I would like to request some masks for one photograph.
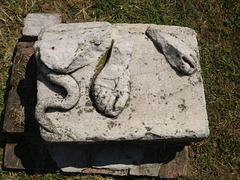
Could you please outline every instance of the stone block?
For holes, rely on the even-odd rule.
[[[24,20],[24,27],[22,32],[23,36],[37,37],[41,30],[46,27],[49,26],[56,24],[60,24],[61,22],[61,14],[28,14]]]
[[[93,145],[75,144],[66,144],[66,139],[70,142],[95,142],[93,137],[89,141],[86,135],[83,140],[72,141],[72,136],[61,139],[53,137],[49,142],[62,142],[62,144],[50,144],[48,148],[51,158],[44,148],[42,142],[33,137],[25,138],[18,138],[14,140],[8,140],[5,148],[4,163],[4,167],[10,169],[22,169],[46,171],[56,170],[56,166],[51,160],[52,157],[56,161],[59,168],[66,172],[75,172],[103,174],[122,176],[132,175],[135,176],[151,176],[163,178],[167,178],[186,177],[188,162],[187,149],[181,146],[160,144],[156,142],[165,139],[160,137],[155,138],[151,137],[151,127],[141,125],[149,132],[148,137],[139,139],[144,144],[132,143],[132,140],[139,140],[135,137],[128,139],[129,135],[124,137],[109,139],[109,133],[107,138],[96,138],[95,141],[123,141],[130,140],[129,144],[110,144],[106,143]],[[33,88],[35,84],[34,80],[28,77],[30,76],[34,77],[34,73],[26,73],[26,69],[22,71],[13,66],[13,72],[11,78],[11,83],[13,88],[9,93],[9,107],[13,107],[12,102],[22,105],[18,109],[20,113],[20,121],[24,122],[26,111],[34,113],[34,110],[28,107],[34,107],[36,102],[32,98],[36,92]],[[78,103],[80,115],[84,109],[83,115],[93,112],[93,114],[101,114],[101,116],[90,115],[88,120],[100,117],[100,120],[95,122],[98,124],[83,122],[76,125],[86,125],[82,129],[90,127],[96,128],[103,119],[103,123],[107,123],[107,130],[118,131],[127,126],[116,129],[116,122],[125,110],[131,108],[131,114],[125,117],[131,118],[136,115],[131,103],[131,98],[138,98],[142,95],[146,95],[146,91],[143,91],[139,94],[131,94],[124,111],[116,118],[106,117],[103,112],[99,112],[89,101],[89,95],[84,92],[90,90],[90,83],[83,80],[77,82],[83,84],[81,92],[83,96],[81,100],[86,100],[82,104]],[[131,61],[130,66],[133,79],[131,79],[131,89],[135,87],[132,83],[135,77],[139,75],[144,77],[144,74],[156,73],[150,69],[155,65],[154,64],[147,68],[148,61],[143,61],[149,49],[143,50],[143,53],[138,54],[137,50],[133,50],[134,57]],[[143,39],[144,30],[151,25],[146,25],[135,27],[135,25],[120,24],[116,24],[114,28],[116,28],[118,33],[122,34],[129,32],[134,38],[134,49],[145,47]],[[40,90],[40,94],[44,92],[48,93],[42,97],[49,97],[59,95],[65,97],[65,90],[45,80],[38,79],[38,88],[44,87],[44,91]],[[88,80],[97,76],[96,70],[101,71],[102,62],[109,53],[105,55],[97,61],[99,62],[84,71],[86,74],[90,70],[94,69],[95,73],[90,73]],[[15,130],[11,130],[13,124],[8,120],[10,115],[5,115],[5,119],[4,123],[8,123],[4,130],[7,132],[23,132],[24,129],[16,130],[18,126],[14,126]],[[21,43],[17,46],[23,46],[22,57],[26,55],[29,57],[32,53],[31,43]],[[172,27],[171,32],[177,33],[177,37],[186,34],[193,32],[186,27],[187,31],[183,28]],[[25,94],[23,99],[19,95],[19,88],[27,85],[31,84],[25,88]],[[190,42],[192,37],[194,40],[193,44],[196,43],[195,34],[190,37],[186,37],[185,41]],[[84,72],[80,77],[76,78],[80,72],[72,75],[76,79],[86,78]],[[197,85],[201,90],[197,91],[193,88],[195,94],[199,92],[202,93],[202,81]],[[205,130],[205,135],[194,140],[198,141],[203,138],[207,137],[208,130]],[[56,113],[60,113],[52,109],[48,109],[46,114]],[[188,108],[184,104],[177,106],[186,113],[184,108]],[[15,58],[16,65],[26,61]],[[199,101],[203,107],[205,106],[204,97]],[[198,63],[197,71],[196,75],[200,75],[200,68]],[[195,79],[190,78],[189,83],[193,83],[196,78],[194,74]],[[134,123],[130,123],[130,129],[135,128]],[[162,26],[165,33],[169,26]],[[160,70],[160,74],[163,73],[160,66],[155,66]],[[163,71],[170,71],[170,68],[165,67]],[[44,126],[42,126],[42,136],[44,137]],[[161,96],[160,99],[164,101],[167,97]],[[25,74],[23,77],[17,75],[18,73]],[[206,127],[207,129],[207,122],[201,122]],[[30,65],[30,69],[34,69],[35,65]],[[29,101],[33,101],[32,103],[26,102],[26,96]],[[140,83],[144,84],[149,81],[146,80]],[[115,40],[120,44],[119,37]],[[143,73],[136,72],[139,68]],[[115,50],[118,50],[119,46],[115,46]],[[172,71],[181,76],[177,71]],[[36,120],[31,116],[31,121]],[[146,145],[146,140],[151,143]],[[138,112],[144,112],[141,108]],[[25,75],[28,74],[27,82]],[[19,86],[21,79],[23,83]],[[150,98],[148,102],[155,99]],[[167,60],[163,58],[159,61]],[[94,44],[98,45],[97,40]],[[144,64],[146,66],[138,67]],[[157,128],[161,129],[159,124]],[[33,131],[37,132],[34,127]],[[173,142],[174,138],[170,137]],[[146,72],[142,71],[146,68]],[[40,83],[44,83],[43,87]],[[139,103],[138,99],[135,103]],[[179,140],[178,136],[175,140]],[[147,95],[144,100],[147,100]],[[121,36],[126,38],[127,36]],[[29,61],[35,61],[34,59]],[[32,129],[32,126],[28,128]]]
[[[149,141],[182,142],[186,143],[200,141],[208,137],[209,133],[206,106],[199,62],[199,54],[197,45],[196,34],[192,29],[183,27],[142,24],[112,24],[99,22],[89,23],[62,24],[49,27],[42,32],[40,38],[35,44],[36,56],[40,65],[38,71],[38,103],[36,109],[36,117],[41,125],[41,135],[47,142],[73,142],[78,143],[124,141]]]

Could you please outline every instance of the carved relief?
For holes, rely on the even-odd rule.
[[[77,103],[80,97],[78,84],[75,80],[71,75],[71,73],[90,64],[95,61],[97,61],[100,56],[105,53],[107,48],[110,48],[111,44],[111,38],[110,40],[111,32],[111,25],[108,23],[96,23],[89,27],[87,26],[83,28],[75,30],[77,31],[75,33],[73,28],[70,35],[66,25],[61,25],[57,32],[54,30],[52,34],[51,27],[47,29],[42,31],[39,36],[39,40],[34,44],[35,55],[38,62],[38,69],[41,74],[48,80],[52,83],[62,87],[66,90],[67,94],[65,98],[57,98],[55,97],[43,99],[39,101],[36,107],[36,112],[35,114],[36,118],[42,127],[49,132],[58,133],[56,129],[57,129],[45,115],[45,111],[50,108],[68,110],[74,107]],[[50,35],[43,36],[48,33]]]
[[[180,40],[166,33],[162,32],[161,31],[150,26],[146,31],[147,36],[151,39],[160,52],[163,53],[166,58],[171,66],[182,73],[186,74],[187,75],[192,74],[196,68],[197,57],[195,52],[184,43]]]
[[[123,36],[118,35],[115,39],[112,46],[109,59],[105,66],[96,79],[93,84],[92,91],[93,99],[94,97],[95,104],[99,111],[108,116],[113,117],[117,116],[123,109],[128,99],[129,99],[130,89],[129,85],[130,77],[129,67],[131,59],[133,46],[133,42],[132,36],[128,35],[121,35]]]
[[[59,133],[49,119],[45,115],[46,110],[50,108],[68,110],[74,107],[78,102],[80,96],[79,89],[79,84],[71,74],[75,71],[98,61],[100,57],[108,51],[107,60],[103,69],[92,82],[90,93],[95,107],[99,112],[108,117],[116,117],[122,112],[129,98],[130,92],[130,73],[129,69],[134,45],[134,36],[128,33],[124,34],[120,34],[108,23],[93,23],[90,27],[86,23],[86,27],[80,26],[80,29],[68,31],[67,25],[62,25],[55,34],[51,35],[51,27],[45,30],[39,35],[39,39],[34,46],[36,58],[39,63],[38,69],[45,78],[52,83],[62,87],[66,90],[67,94],[65,98],[46,98],[39,101],[36,107],[36,118],[44,129],[50,132]],[[196,69],[197,55],[195,51],[190,48],[180,40],[170,35],[152,27],[148,27],[145,33],[152,41],[157,49],[164,55],[171,66],[181,72],[188,75],[193,73]]]
[[[79,87],[77,83],[70,75],[64,74],[58,74],[52,71],[42,64],[42,68],[41,66],[40,69],[41,72],[45,77],[47,79],[52,83],[62,87],[66,90],[67,94],[65,98],[59,98],[55,97],[43,99],[37,103],[35,111],[35,116],[38,121],[42,127],[43,128],[48,131],[54,133],[60,134],[56,129],[54,125],[50,122],[52,121],[46,117],[45,112],[47,109],[51,108],[63,110],[68,110],[74,107],[77,103],[80,95],[79,92]]]

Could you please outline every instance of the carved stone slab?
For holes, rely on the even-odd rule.
[[[35,45],[35,54],[39,64],[38,69],[37,95],[38,101],[36,108],[36,118],[41,126],[41,135],[47,142],[81,142],[79,143],[110,141],[175,141],[188,142],[199,141],[208,137],[209,133],[203,85],[200,70],[196,33],[191,29],[182,27],[141,24],[111,24],[104,22],[90,22],[92,23],[68,24],[60,24],[46,28],[40,33],[39,38]]]

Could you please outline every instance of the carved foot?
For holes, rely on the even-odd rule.
[[[155,45],[164,55],[173,68],[185,74],[189,75],[193,73],[195,71],[196,67],[196,63],[197,59],[196,52],[188,47],[188,46],[179,39],[176,38],[166,33],[161,32],[160,30],[149,27],[146,31],[146,33],[151,40],[152,40]]]
[[[103,69],[97,77],[92,87],[92,94],[94,102],[98,110],[107,116],[114,117],[120,114],[129,98],[130,91],[130,87],[129,83],[130,79],[129,64],[131,59],[132,53],[133,41],[131,35],[125,36],[117,36],[111,50],[110,58]],[[129,41],[125,41],[127,38]]]

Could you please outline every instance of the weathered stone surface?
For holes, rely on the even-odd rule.
[[[195,51],[188,46],[190,45],[185,44],[179,39],[167,33],[162,32],[158,29],[150,26],[147,30],[146,33],[149,37],[154,43],[157,48],[162,52],[170,64],[171,65],[182,73],[188,74],[192,74],[194,71],[196,67],[197,56],[198,52],[196,48]]]
[[[59,14],[28,14],[24,20],[24,24],[23,33],[22,31],[23,36],[38,36],[38,35],[42,29],[48,26],[50,26],[56,24],[60,24],[61,22],[61,15]]]
[[[121,176],[130,175],[141,175],[156,176],[160,166],[159,177],[165,178],[168,177],[187,176],[184,175],[186,167],[186,161],[179,161],[179,154],[182,156],[183,153],[173,152],[175,148],[165,148],[167,152],[172,152],[169,154],[176,154],[175,160],[168,160],[170,155],[165,154],[159,149],[151,151],[151,158],[147,158],[150,162],[145,159],[145,158],[141,160],[143,156],[138,156],[139,149],[141,149],[141,145],[136,147],[136,143],[133,148],[131,145],[124,149],[122,143],[119,149],[119,146],[114,147],[106,147],[100,146],[100,153],[95,153],[99,151],[98,146],[94,146],[90,148],[91,144],[88,148],[95,149],[90,151],[93,157],[88,163],[86,162],[84,168],[80,168],[76,165],[81,163],[77,161],[81,161],[85,159],[84,157],[90,154],[89,151],[84,153],[82,157],[78,155],[82,150],[81,146],[77,148],[79,151],[69,149],[68,154],[61,150],[61,148],[55,151],[59,151],[53,157],[65,160],[59,163],[65,166],[62,170],[72,172],[71,168],[75,169],[74,171],[85,173],[94,173],[116,175]],[[4,163],[4,167],[10,169],[17,169],[40,170],[45,170],[49,171],[55,169],[54,164],[48,156],[46,152],[43,148],[41,143],[30,137],[28,140],[24,140],[24,138],[20,138],[20,140],[7,142],[5,150]],[[64,90],[61,90],[61,88],[55,86],[46,81],[49,84],[48,89],[52,87],[56,89],[57,94],[64,96]],[[122,164],[114,165],[118,162],[131,162],[132,159],[132,164],[125,164],[125,167],[131,167],[131,170],[127,169],[119,170],[115,169],[121,169]],[[156,157],[155,153],[162,154],[160,155],[166,159],[162,160],[159,160],[158,155],[155,161],[151,161],[152,157]],[[13,79],[20,76],[16,76],[20,71],[17,70],[12,76]],[[110,162],[107,155],[111,155],[112,151],[115,151],[114,155],[110,157]],[[88,167],[87,165],[92,164],[92,162],[95,168]],[[28,81],[24,83],[23,82],[24,86],[30,83],[30,81]],[[166,163],[163,165],[160,163],[154,163],[159,161]],[[153,148],[149,144],[146,149]],[[107,167],[107,169],[97,169],[101,167]],[[14,101],[15,97],[11,95],[9,95]],[[140,157],[140,160],[134,161],[134,157],[136,159]],[[92,103],[87,103],[86,107],[88,107]],[[120,161],[116,160],[116,157],[120,157]],[[124,161],[130,157],[131,161]],[[23,54],[29,52],[26,49]],[[161,166],[167,166],[166,170]],[[31,109],[27,111],[35,112]],[[58,156],[57,154],[62,154],[62,156]],[[139,162],[139,165],[136,165],[136,162]],[[24,118],[20,120],[24,122]],[[176,169],[177,173],[175,173],[174,169]],[[18,86],[18,83],[13,83]],[[91,111],[90,107],[89,109],[85,109]],[[29,95],[27,91],[25,93]],[[119,154],[115,153],[119,151]],[[29,75],[32,76],[31,72]],[[31,101],[31,97],[29,100]],[[182,166],[183,168],[181,172]]]
[[[130,90],[130,76],[129,67],[132,56],[133,47],[134,41],[132,35],[122,36],[115,36],[114,43],[111,48],[111,52],[110,57],[108,61],[103,69],[100,73],[95,80],[93,84],[92,91],[93,100],[98,110],[104,114],[108,116],[113,117],[117,116],[124,108],[126,103],[129,98]]]
[[[49,69],[44,66],[45,67],[41,67],[41,70],[47,79],[51,81],[52,83],[57,84],[64,87],[67,93],[67,96],[59,101],[59,99],[55,98],[49,98],[38,101],[38,103],[36,106],[35,116],[38,122],[40,123],[41,127],[50,132],[55,133],[59,135],[61,135],[61,134],[55,127],[52,123],[50,119],[45,116],[45,110],[48,108],[56,108],[66,110],[68,110],[74,107],[77,103],[80,95],[79,93],[79,89],[78,85],[74,79],[71,76],[67,75],[59,75],[50,71]]]
[[[111,25],[107,23],[83,23],[77,24],[57,25],[47,28],[42,32],[35,46],[36,56],[39,62],[38,87],[38,102],[47,102],[52,98],[53,104],[45,104],[46,113],[42,113],[42,117],[52,123],[45,123],[38,119],[42,126],[41,135],[46,141],[55,142],[76,142],[119,141],[141,140],[179,141],[188,142],[201,140],[207,137],[209,133],[202,79],[200,73],[199,60],[194,58],[194,68],[191,69],[182,68],[183,73],[176,71],[171,67],[175,62],[168,64],[166,52],[162,54],[151,39],[145,34],[150,25],[146,24],[117,24]],[[193,51],[198,58],[198,50],[195,32],[189,28],[151,25],[156,30],[167,34],[167,42],[172,43],[177,52],[179,56],[187,55],[186,49]],[[75,80],[79,87],[79,91],[80,97],[76,105],[70,111],[61,111],[57,109],[64,109],[59,103],[69,97],[64,90],[68,90],[71,85],[64,81],[56,83],[63,87],[56,86],[53,79],[46,76],[46,74],[54,74],[61,76],[68,76]],[[123,53],[115,53],[113,48],[125,40],[126,43],[118,47]],[[125,57],[124,45],[132,47],[132,51],[127,52]],[[175,41],[183,43],[180,48],[176,47]],[[132,41],[125,37],[133,38],[133,45],[127,45]],[[46,73],[43,63],[49,68]],[[189,76],[183,75],[192,73],[192,69],[196,71]],[[114,106],[120,101],[120,108]],[[118,82],[122,85],[118,92]],[[127,60],[122,63],[121,56]],[[179,58],[185,63],[186,58]],[[130,82],[130,94],[128,85],[129,80]],[[119,115],[115,118],[107,117]],[[95,88],[94,83],[100,87]],[[129,100],[125,106],[126,99]],[[120,57],[115,58],[114,54]],[[127,74],[130,73],[130,80]],[[184,50],[183,46],[188,46]],[[177,69],[179,64],[175,64]],[[116,66],[117,71],[113,71]]]
[[[39,40],[34,44],[36,57],[42,61],[48,68],[54,71],[61,73],[69,73],[81,68],[90,64],[94,61],[96,62],[100,57],[106,53],[106,52],[111,46],[112,39],[111,38],[112,28],[110,24],[106,22],[104,23],[94,22],[96,23],[87,23],[69,24],[65,24],[55,25],[45,29],[39,35]]]

